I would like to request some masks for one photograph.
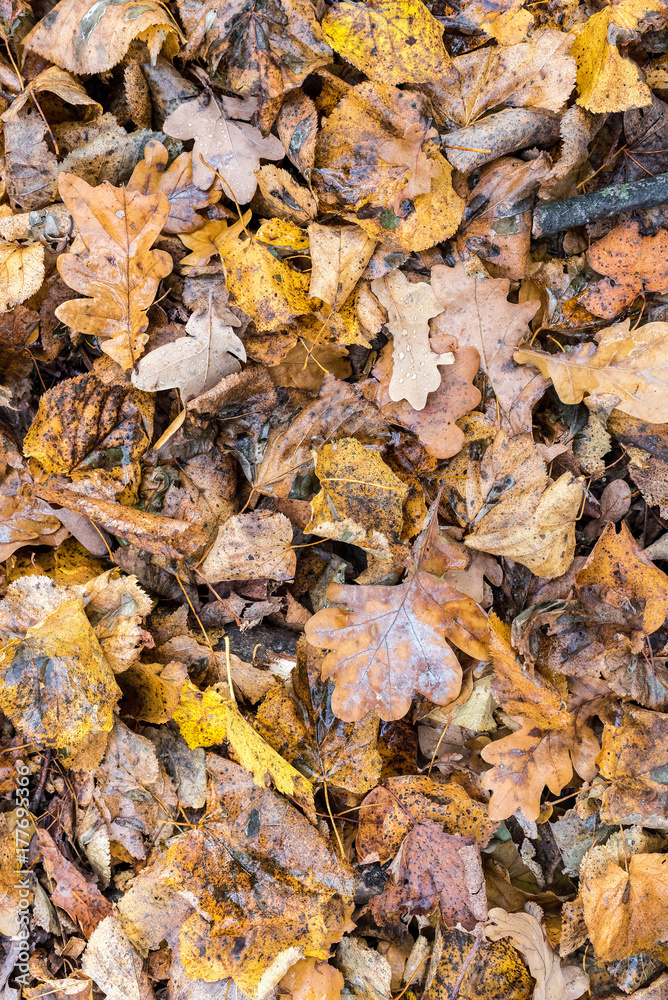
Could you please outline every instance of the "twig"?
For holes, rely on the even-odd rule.
[[[52,751],[50,748],[45,751],[42,766],[42,768],[39,781],[30,804],[30,811],[35,814],[40,804],[46,782],[52,755]]]
[[[561,201],[557,201],[536,207],[534,212],[532,232],[534,237],[548,236],[571,227],[579,226],[633,210],[653,207],[668,202],[668,172],[633,182],[618,184]]]
[[[472,961],[474,957],[477,953],[484,939],[484,928],[481,927],[476,933],[476,939],[465,960],[455,983],[451,994],[449,1000],[457,1000],[459,992]]]

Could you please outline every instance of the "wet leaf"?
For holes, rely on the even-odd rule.
[[[289,580],[294,576],[296,556],[291,547],[292,537],[292,527],[287,517],[280,513],[271,514],[265,511],[235,515],[218,528],[218,534],[202,565],[201,571],[205,579],[215,583],[221,580],[244,579],[264,579]]]
[[[6,312],[27,299],[38,291],[44,279],[44,249],[39,243],[24,245],[17,242],[7,243],[0,241],[0,313]]]
[[[580,300],[585,307],[596,316],[612,320],[642,292],[644,287],[649,291],[661,291],[668,286],[668,274],[665,261],[668,244],[668,233],[663,229],[652,235],[641,236],[637,221],[629,220],[611,231],[593,245],[587,253],[587,260],[591,267],[606,278],[589,287]]]
[[[439,931],[439,955],[433,979],[425,993],[425,1000],[449,1000],[456,983],[461,979],[461,996],[476,1000],[501,1000],[530,1000],[533,996],[533,981],[518,952],[509,941],[503,939],[494,943],[483,940],[482,946],[472,954],[472,949],[477,943],[476,938],[458,929]],[[465,967],[468,958],[470,963]]]
[[[338,310],[348,298],[353,290],[372,256],[376,244],[370,239],[356,226],[336,226],[328,227],[318,224],[313,224],[308,227],[310,253],[312,262],[309,296],[318,298],[330,305],[334,311]]]
[[[156,139],[151,139],[146,145],[144,152],[144,159],[139,161],[128,182],[128,190],[147,195],[160,191],[167,197],[169,204],[169,215],[162,230],[167,233],[192,233],[203,225],[204,219],[195,209],[205,209],[218,202],[222,192],[213,187],[203,190],[195,184],[193,154],[189,152],[180,154],[168,165],[169,154],[164,145]]]
[[[56,885],[56,889],[51,895],[51,902],[66,912],[81,929],[85,936],[89,938],[99,923],[112,913],[112,906],[95,885],[86,881],[74,865],[65,859],[57,848],[50,834],[45,830],[39,830],[37,836],[42,861],[48,876]]]
[[[603,730],[601,751],[596,761],[601,775],[610,784],[604,789],[601,806],[601,820],[609,824],[638,823],[648,827],[659,829],[668,827],[666,815],[668,798],[668,758],[665,735],[668,724],[668,716],[658,712],[652,712],[627,704],[617,725],[606,724]]]

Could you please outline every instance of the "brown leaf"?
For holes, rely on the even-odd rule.
[[[668,249],[668,232],[662,228],[652,235],[641,235],[637,220],[630,219],[613,229],[608,234],[591,246],[586,255],[588,262],[593,269],[606,277],[602,280],[590,286],[580,298],[582,305],[595,315],[611,321],[643,291],[664,291],[668,286],[668,267],[665,262]]]
[[[309,297],[316,297],[329,304],[334,312],[338,310],[349,297],[366,267],[374,251],[375,242],[368,238],[357,226],[325,226],[314,223],[308,227],[309,243],[312,266],[309,293]]]
[[[299,87],[286,94],[276,121],[277,132],[290,161],[308,182],[313,168],[318,127],[318,114],[314,103]]]
[[[600,813],[601,821],[609,824],[636,823],[655,829],[668,829],[667,807],[668,799],[665,777],[668,760],[666,735],[668,731],[668,715],[645,710],[632,705],[625,705],[620,719],[616,717],[614,725],[606,723],[603,730],[601,751],[597,759],[597,764],[602,777],[610,783],[603,792]]]
[[[0,241],[0,313],[4,313],[18,304],[23,302],[38,291],[44,279],[44,249],[38,242],[24,245],[17,242],[7,243]]]
[[[114,915],[110,915],[94,930],[82,959],[82,969],[100,988],[110,1000],[152,1000],[153,994],[147,974],[144,970],[142,957],[128,939],[118,918]]]
[[[87,939],[102,920],[112,913],[112,905],[101,893],[94,883],[88,882],[72,863],[66,860],[59,851],[47,830],[37,830],[38,843],[45,869],[49,878],[56,883],[56,889],[51,895],[52,903],[64,910],[81,929]]]
[[[201,567],[202,576],[212,584],[220,581],[262,579],[289,580],[293,578],[296,564],[296,554],[291,547],[292,537],[292,526],[287,517],[280,513],[269,514],[266,510],[233,516],[218,528],[217,536]]]
[[[193,176],[193,154],[189,152],[181,153],[168,167],[168,151],[162,143],[152,138],[145,146],[143,159],[136,165],[127,185],[128,190],[147,195],[160,191],[167,196],[169,204],[169,215],[164,225],[163,232],[170,233],[191,233],[200,228],[205,220],[194,210],[205,209],[219,201],[222,192],[213,186],[207,191],[203,191],[195,184]]]
[[[102,106],[87,94],[85,89],[75,77],[56,66],[51,66],[36,75],[14,99],[9,109],[2,115],[2,119],[5,123],[17,119],[18,113],[31,99],[35,95],[41,93],[48,93],[57,95],[65,103],[76,106],[83,106],[86,110],[86,117],[94,117],[102,112]]]
[[[172,259],[165,251],[148,249],[161,231],[169,215],[169,204],[165,195],[160,192],[147,195],[115,188],[107,182],[95,188],[71,174],[60,174],[59,191],[76,223],[79,233],[76,249],[58,258],[58,271],[69,287],[91,297],[65,302],[56,309],[56,316],[74,331],[104,338],[101,349],[126,369],[132,368],[143,350],[148,338],[145,332],[148,325],[147,311],[156,293],[160,280],[172,270]]]
[[[493,943],[484,939],[479,947],[480,939],[461,930],[446,929],[437,933],[437,940],[433,976],[424,994],[426,1000],[450,1000],[456,984],[461,984],[461,997],[473,1000],[487,1000],[495,995],[508,1000],[532,1000],[534,982],[519,954],[510,942],[504,939]]]
[[[297,182],[293,175],[287,171],[272,164],[266,164],[255,172],[258,188],[252,203],[253,210],[265,217],[279,218],[302,226],[307,225],[318,215],[318,208],[316,199],[310,190]]]
[[[336,688],[332,701],[335,714],[348,721],[358,720],[373,709],[384,720],[399,719],[408,712],[412,698],[417,691],[437,704],[445,704],[457,697],[461,686],[461,667],[446,639],[476,658],[486,659],[487,618],[477,605],[429,573],[418,571],[396,587],[377,586],[357,587],[331,583],[327,591],[327,601],[346,607],[329,607],[318,612],[306,625],[307,639],[318,647],[332,650],[323,663],[322,678],[333,677]]]

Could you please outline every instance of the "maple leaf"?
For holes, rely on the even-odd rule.
[[[56,308],[56,316],[73,330],[103,339],[101,349],[125,369],[132,368],[143,350],[148,338],[145,332],[148,325],[147,311],[156,293],[160,281],[172,271],[172,258],[165,251],[149,249],[161,231],[169,215],[169,204],[165,195],[160,192],[146,195],[114,187],[106,182],[94,189],[85,181],[71,174],[60,174],[59,191],[79,230],[79,236],[71,251],[58,257],[58,270],[64,281],[75,290],[91,297],[65,302]]]
[[[190,254],[185,256],[181,262],[182,267],[201,266],[208,263],[212,255],[220,253],[220,248],[230,241],[236,239],[248,224],[253,213],[249,210],[230,226],[225,220],[212,220],[202,226],[194,232],[188,235],[179,233],[179,237],[186,247],[191,250]]]
[[[79,0],[60,0],[35,26],[23,41],[23,46],[34,51],[56,65],[73,73],[86,75],[105,72],[121,61],[136,38],[147,42],[153,61],[162,48],[168,58],[177,54],[182,35],[167,6],[156,0],[145,0],[140,11],[132,0],[111,3],[105,0],[99,5],[89,9]]]
[[[143,159],[138,162],[127,184],[127,189],[146,195],[160,191],[167,197],[169,204],[169,215],[163,227],[163,233],[190,233],[202,227],[204,219],[195,209],[205,209],[219,201],[222,192],[214,187],[204,191],[194,182],[193,154],[189,152],[182,153],[168,166],[169,154],[164,145],[156,139],[151,139],[146,145]]]
[[[332,683],[321,679],[320,670],[323,655],[301,637],[297,646],[297,663],[292,675],[294,698],[283,687],[276,684],[268,693],[258,708],[256,723],[262,738],[310,780],[335,790],[341,789],[358,794],[368,791],[380,777],[382,763],[377,748],[379,721],[371,712],[358,722],[343,722],[334,715],[331,705],[334,688]]]
[[[583,343],[578,348],[554,356],[532,348],[525,348],[515,352],[514,358],[519,364],[530,363],[551,379],[561,400],[567,403],[579,403],[587,393],[592,402],[601,397],[614,401],[614,406],[622,412],[646,421],[660,423],[668,420],[668,396],[666,392],[666,367],[668,359],[668,324],[661,322],[650,323],[630,331],[630,319],[596,333],[596,343]]]
[[[36,293],[41,286],[45,276],[44,263],[44,248],[38,243],[23,245],[18,242],[5,242],[0,240],[0,313],[6,312]]]
[[[297,556],[291,547],[292,537],[292,526],[287,517],[280,513],[268,514],[265,510],[232,516],[218,528],[218,533],[201,567],[202,577],[211,582],[238,579],[262,579],[291,580],[294,576]]]
[[[81,929],[87,939],[91,934],[101,921],[112,913],[112,905],[102,894],[94,884],[87,882],[75,866],[65,859],[57,848],[50,834],[45,830],[38,830],[37,835],[39,848],[47,875],[56,885],[56,889],[51,895],[51,903],[64,910]]]
[[[143,870],[118,907],[131,938],[145,948],[158,948],[162,939],[178,935],[180,958],[189,977],[215,982],[233,975],[236,984],[253,996],[263,996],[284,974],[297,957],[327,958],[329,947],[349,929],[354,878],[347,864],[337,858],[317,829],[287,801],[253,784],[253,778],[236,764],[210,754],[206,757],[215,799],[210,806],[212,812],[205,828],[192,830],[166,851],[151,867]],[[215,807],[224,802],[225,814]]]
[[[659,0],[624,0],[591,16],[580,29],[571,52],[577,62],[577,80],[578,94],[577,103],[595,113],[620,111],[652,104],[651,90],[643,81],[637,64],[621,55],[617,47],[617,42],[632,38],[641,31],[641,23],[659,25],[665,21],[665,5]]]
[[[461,687],[461,667],[447,640],[477,659],[486,659],[486,617],[475,603],[429,573],[417,570],[402,584],[393,587],[377,586],[359,587],[331,583],[327,591],[327,600],[336,606],[320,610],[306,625],[306,636],[313,645],[332,650],[323,662],[322,678],[333,677],[336,689],[332,699],[333,712],[346,721],[357,721],[372,709],[384,720],[399,719],[407,713],[416,691],[437,704],[445,704],[457,697]]]
[[[166,118],[163,128],[166,134],[179,139],[195,139],[192,154],[192,173],[194,185],[202,190],[210,188],[218,172],[225,182],[227,192],[231,192],[240,204],[245,204],[250,201],[257,187],[257,179],[254,172],[260,167],[260,158],[276,160],[284,158],[285,152],[279,140],[272,136],[263,137],[258,128],[244,122],[228,120],[214,96],[204,107],[199,99],[184,102]]]

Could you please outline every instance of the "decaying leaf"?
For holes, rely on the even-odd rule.
[[[167,233],[190,233],[201,227],[204,221],[202,216],[197,213],[196,209],[205,209],[209,206],[218,202],[222,192],[214,187],[204,190],[195,183],[193,153],[182,153],[168,165],[168,152],[164,145],[153,138],[146,145],[144,152],[144,159],[137,164],[128,182],[128,189],[146,195],[161,191],[166,195],[169,203],[169,215],[162,230]]]
[[[245,579],[266,579],[287,580],[294,576],[296,556],[291,547],[292,537],[292,526],[284,514],[261,511],[236,515],[220,526],[214,543],[202,565],[201,571],[204,578],[214,583],[222,580]]]
[[[648,291],[662,291],[668,287],[668,274],[665,261],[668,248],[668,234],[663,229],[652,235],[641,236],[637,221],[630,220],[614,229],[591,247],[587,254],[588,263],[598,272],[606,277],[589,288],[581,298],[582,304],[595,315],[612,320],[643,291],[643,287]]]
[[[328,227],[314,223],[308,227],[309,243],[312,266],[309,293],[309,297],[316,297],[329,304],[335,312],[349,297],[371,258],[375,245],[357,226],[338,226]]]
[[[39,830],[37,836],[43,863],[48,875],[56,884],[56,889],[51,898],[52,903],[65,911],[77,924],[88,939],[97,926],[112,913],[112,906],[95,885],[86,881],[74,865],[65,859],[58,850],[50,834],[45,830]]]
[[[644,826],[659,829],[668,827],[668,819],[666,815],[667,793],[663,779],[668,760],[665,735],[668,727],[668,716],[629,705],[624,710],[618,725],[605,724],[603,732],[601,750],[597,762],[602,777],[610,783],[603,793],[601,808],[601,821],[612,824],[629,823],[640,823]]]
[[[24,301],[40,289],[44,278],[44,249],[38,242],[24,245],[17,242],[7,243],[0,241],[0,312],[5,312]]]
[[[79,235],[75,251],[58,257],[58,269],[62,278],[72,289],[90,297],[65,302],[56,309],[57,317],[75,331],[103,339],[101,348],[125,369],[132,368],[143,351],[148,338],[145,331],[148,325],[146,313],[156,293],[159,283],[172,269],[172,259],[165,251],[149,249],[169,218],[169,203],[162,191],[146,195],[117,188],[106,182],[95,189],[75,175],[61,174],[59,180],[60,193],[78,227]]]

